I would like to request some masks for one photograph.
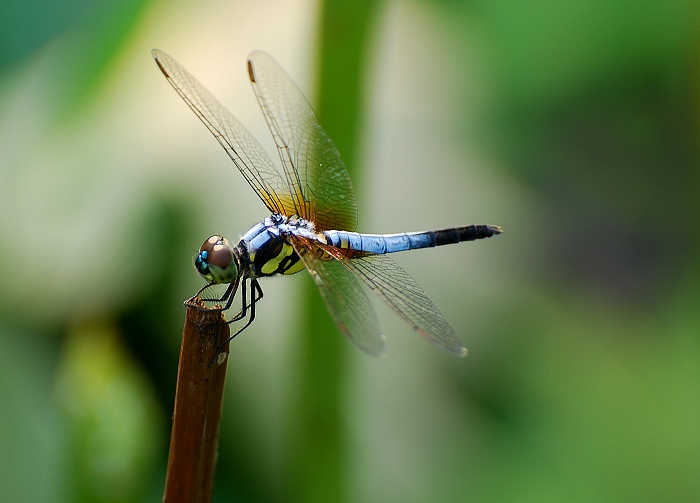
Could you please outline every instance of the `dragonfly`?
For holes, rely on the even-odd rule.
[[[235,244],[221,235],[210,236],[202,245],[194,260],[195,269],[208,282],[194,297],[199,296],[216,285],[228,285],[222,296],[203,300],[219,303],[216,308],[224,311],[230,308],[240,287],[241,310],[226,323],[241,321],[242,325],[225,343],[246,329],[255,319],[256,305],[264,297],[259,281],[269,276],[294,274],[304,269],[310,273],[331,316],[341,331],[359,348],[372,355],[379,355],[384,349],[384,338],[374,309],[362,285],[369,287],[422,337],[458,356],[465,356],[467,351],[456,331],[413,278],[390,257],[391,253],[487,238],[502,233],[500,226],[479,224],[425,231],[390,234],[365,234],[356,232],[358,211],[350,177],[338,151],[302,92],[277,62],[266,52],[255,50],[248,56],[247,65],[249,79],[278,151],[282,167],[277,167],[257,140],[204,86],[173,58],[158,48],[152,54],[159,68],[174,89],[215,137],[248,183],[270,212],[270,216],[254,226]]]

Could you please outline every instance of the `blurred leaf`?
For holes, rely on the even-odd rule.
[[[117,334],[108,326],[100,324],[92,325],[75,326],[69,334],[56,377],[56,397],[65,416],[70,437],[70,490],[73,501],[88,501],[121,502],[142,501],[149,492],[151,478],[157,470],[155,462],[163,462],[164,428],[152,392],[143,372],[135,366],[118,342]]]
[[[52,345],[43,337],[37,337],[34,333],[16,331],[3,322],[0,326],[0,429],[0,472],[2,476],[0,487],[0,501],[53,502],[64,501],[63,474],[60,458],[61,451],[65,446],[61,422],[53,401],[51,387]]]
[[[298,414],[292,423],[291,448],[287,449],[289,467],[288,484],[294,501],[341,501],[346,497],[347,437],[342,408],[346,373],[346,352],[352,349],[329,316],[313,282],[305,278],[307,314],[302,331],[304,338],[301,342],[301,395],[298,401]],[[340,152],[357,188],[356,143],[359,136],[363,63],[367,55],[364,49],[367,43],[368,30],[377,4],[373,1],[342,2],[330,0],[321,6],[320,75],[320,98],[316,111],[324,127]]]
[[[97,84],[100,73],[129,33],[146,0],[127,0],[116,2],[105,0],[92,1],[78,0],[23,2],[15,0],[0,3],[0,81],[4,77],[9,68],[31,58],[44,49],[44,56],[52,60],[53,66],[50,72],[52,97],[59,113],[76,113],[75,106]]]
[[[559,3],[543,0],[504,4],[500,2],[474,3],[469,13],[481,22],[483,42],[495,85],[489,90],[493,105],[485,122],[493,127],[492,148],[512,172],[535,191],[547,215],[540,228],[556,229],[556,233],[544,233],[540,241],[545,259],[536,275],[558,274],[562,288],[601,293],[623,309],[641,309],[657,303],[665,279],[681,272],[696,240],[689,231],[698,229],[697,218],[687,218],[700,212],[695,194],[698,151],[698,109],[687,104],[694,102],[698,86],[696,72],[689,63],[697,58],[697,28],[700,17],[698,3],[686,0],[662,1],[575,2]],[[674,241],[650,236],[650,228],[662,229],[660,234],[680,236]]]

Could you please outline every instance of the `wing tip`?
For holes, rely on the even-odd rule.
[[[162,73],[168,78],[170,77],[168,70],[164,67],[163,62],[164,58],[168,57],[167,53],[159,49],[155,48],[151,50],[152,56]]]
[[[374,340],[372,345],[362,344],[356,340],[346,333],[346,334],[351,340],[354,343],[363,351],[371,356],[375,358],[381,358],[384,354],[385,343],[386,339],[385,335],[380,333],[378,337]]]
[[[253,66],[255,60],[259,60],[262,57],[266,57],[272,59],[270,55],[265,52],[257,49],[250,52],[247,59],[247,65],[250,82],[254,84],[257,83]]]
[[[248,72],[251,83],[256,83],[255,75],[254,73],[252,61],[249,56],[247,63]]]

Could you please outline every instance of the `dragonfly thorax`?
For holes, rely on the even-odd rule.
[[[286,237],[292,234],[312,239],[317,239],[313,224],[306,220],[295,217],[288,217],[278,214],[273,214],[262,222],[254,226],[243,236],[237,248],[242,258],[242,274],[253,278],[278,274],[290,275],[300,271],[305,267]]]

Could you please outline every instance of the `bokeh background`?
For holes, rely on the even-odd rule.
[[[351,170],[360,207],[360,231],[395,232],[480,222],[502,225],[506,233],[495,239],[397,256],[397,261],[414,276],[460,333],[471,354],[462,361],[424,342],[378,302],[377,309],[388,339],[384,357],[375,359],[360,353],[334,328],[308,275],[267,280],[258,320],[232,346],[222,423],[215,501],[496,501],[700,501],[700,286],[699,221],[700,4],[693,0],[456,1],[402,0],[378,2],[240,0],[5,1],[0,6],[0,498],[1,502],[158,502],[162,494],[184,301],[202,285],[191,264],[195,249],[212,233],[236,237],[265,216],[265,210],[214,140],[168,85],[149,55],[153,46],[168,51],[204,83],[274,155],[274,148],[248,82],[244,59],[253,48],[270,51],[306,93]]]

